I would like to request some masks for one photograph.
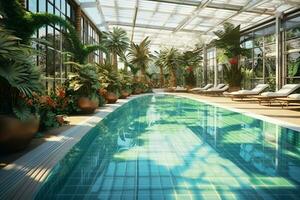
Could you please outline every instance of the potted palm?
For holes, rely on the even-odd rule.
[[[132,43],[128,53],[129,61],[131,64],[135,66],[140,70],[141,74],[140,81],[144,83],[147,81],[146,78],[147,69],[149,66],[149,64],[152,60],[153,56],[150,51],[150,44],[151,42],[147,36],[143,41],[139,44]]]
[[[98,91],[100,87],[100,84],[98,80],[97,71],[95,66],[91,64],[79,65],[81,64],[75,63],[69,63],[73,65],[73,70],[74,68],[75,73],[69,75],[67,82],[68,88],[67,90],[69,95],[71,95],[75,97],[77,102],[77,105],[79,109],[79,112],[86,114],[89,114],[94,112],[98,106],[99,104]]]
[[[228,64],[225,65],[224,70],[224,74],[227,81],[229,85],[231,91],[239,90],[240,88],[243,77],[243,75],[241,67],[239,64],[239,60],[240,56],[246,56],[250,55],[248,50],[241,47],[241,43],[240,38],[241,34],[240,30],[240,26],[235,27],[233,24],[229,23],[224,23],[224,27],[223,30],[219,30],[213,33],[220,39],[213,40],[213,44],[218,48],[222,49],[224,53],[228,60]]]
[[[128,72],[124,70],[120,72],[120,98],[124,98],[124,99],[128,97],[128,95],[129,97],[132,91],[132,79]]]
[[[31,107],[32,102],[26,100],[33,95],[42,91],[42,85],[40,79],[40,73],[31,58],[32,52],[30,47],[19,44],[20,39],[14,36],[8,31],[1,27],[0,28],[0,107],[0,151],[12,151],[19,150],[27,146],[30,141],[39,128],[39,118],[36,110]]]
[[[169,72],[170,79],[169,80],[169,86],[172,87],[176,87],[177,85],[176,71],[177,69],[181,64],[181,57],[180,53],[177,49],[173,48],[169,49],[165,49],[161,51],[159,56],[163,65],[166,66]]]
[[[119,97],[120,83],[118,75],[114,70],[112,65],[107,61],[106,61],[102,64],[97,64],[98,74],[99,78],[99,82],[100,82],[102,87],[101,92],[105,99],[106,99],[107,103],[116,103]]]

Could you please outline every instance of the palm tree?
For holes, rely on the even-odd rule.
[[[69,51],[72,55],[74,59],[74,61],[82,65],[82,64],[86,64],[88,56],[93,52],[99,50],[103,51],[101,52],[106,52],[106,49],[103,44],[92,44],[88,45],[83,44],[76,31],[73,25],[68,27],[68,32],[63,33],[67,36],[66,37],[67,41],[69,42],[67,46],[67,51]]]
[[[104,33],[104,37],[103,41],[105,46],[111,54],[111,62],[113,65],[114,71],[117,72],[118,70],[118,64],[117,55],[122,56],[127,49],[129,45],[129,39],[127,36],[127,35],[126,31],[118,27],[114,27],[113,29],[114,30],[107,33]]]
[[[166,49],[161,51],[160,54],[162,61],[165,67],[166,66],[169,71],[170,76],[169,85],[172,87],[176,87],[177,85],[176,72],[177,68],[181,65],[182,62],[180,58],[180,52],[176,49],[172,47],[171,49]]]
[[[153,57],[153,56],[150,51],[150,44],[151,42],[147,36],[143,41],[139,44],[132,43],[128,54],[129,58],[129,62],[139,68],[141,72],[141,80],[144,81],[146,80],[146,71],[149,64]]]
[[[52,14],[44,13],[35,13],[27,12],[23,7],[18,0],[13,0],[5,1],[1,0],[0,3],[1,12],[3,15],[3,23],[5,28],[12,31],[15,36],[21,39],[20,43],[21,42],[25,44],[29,44],[31,38],[37,30],[46,25],[60,25],[66,28],[72,25],[65,20],[58,16]]]
[[[240,30],[240,26],[235,27],[233,24],[229,23],[224,23],[223,30],[219,30],[213,33],[220,39],[218,39],[213,41],[217,48],[224,50],[224,54],[229,60],[229,65],[224,68],[225,76],[226,77],[228,82],[231,87],[240,87],[242,79],[242,71],[240,66],[239,65],[239,57],[242,56],[248,56],[249,52],[248,50],[241,47],[241,43],[240,38],[241,34]]]
[[[160,87],[163,88],[164,86],[164,67],[163,58],[161,52],[155,52],[157,53],[156,62],[155,60],[155,65],[159,67],[160,73]]]
[[[83,64],[85,63],[89,54],[97,50],[105,51],[103,45],[84,45],[78,36],[77,32],[72,24],[58,16],[52,14],[44,13],[33,13],[25,11],[24,9],[18,0],[12,0],[8,1],[0,1],[0,6],[2,9],[1,11],[4,15],[3,23],[6,28],[13,31],[16,36],[21,39],[20,42],[25,44],[29,44],[33,34],[42,27],[48,25],[60,25],[68,30],[64,33],[70,45],[68,51],[72,53],[74,58],[74,61]]]

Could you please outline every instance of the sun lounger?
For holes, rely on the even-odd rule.
[[[251,90],[241,90],[234,92],[228,93],[224,93],[224,95],[229,97],[233,100],[234,99],[239,99],[248,98],[252,96],[258,95],[267,89],[270,86],[267,84],[258,84],[256,87]]]
[[[290,105],[288,104],[295,103],[300,103],[300,94],[292,94],[287,97],[285,98],[276,98],[276,102],[277,100],[280,104],[281,102],[282,107],[286,106],[287,107]]]
[[[300,84],[286,84],[279,90],[275,92],[265,92],[258,96],[255,96],[259,102],[260,105],[263,102],[268,102],[270,106],[273,100],[277,98],[285,98],[291,94],[295,91],[300,88]]]
[[[201,94],[208,95],[216,95],[220,96],[221,95],[230,88],[228,87],[230,86],[226,85],[221,88],[212,88],[202,92]]]
[[[208,90],[208,89],[213,87],[213,84],[207,84],[206,86],[201,88],[201,87],[194,88],[190,90],[191,92],[195,93],[196,92]]]
[[[187,88],[181,87],[176,87],[174,90],[174,92],[186,92],[189,90]]]
[[[200,91],[195,92],[200,94],[206,92],[210,90],[218,90],[224,87],[226,85],[222,83],[223,84],[219,84],[215,87],[212,87],[206,90]]]

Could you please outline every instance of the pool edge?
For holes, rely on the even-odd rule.
[[[0,199],[33,199],[37,193],[43,182],[56,164],[69,152],[71,148],[97,124],[104,119],[108,115],[132,100],[141,97],[149,95],[153,95],[153,93],[149,93],[145,94],[132,96],[126,99],[121,99],[115,104],[108,104],[104,107],[100,108],[100,110],[77,125],[59,134],[56,141],[47,141],[27,153],[13,162],[1,169],[0,170]]]

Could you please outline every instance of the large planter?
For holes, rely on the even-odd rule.
[[[25,148],[30,142],[39,128],[39,118],[33,116],[28,119],[29,120],[23,121],[22,121],[14,117],[6,116],[4,115],[0,115],[0,151],[3,152],[13,152],[21,150]]]
[[[113,92],[107,92],[105,98],[108,104],[111,104],[116,103],[117,99],[118,101],[118,96]]]
[[[121,99],[126,99],[129,95],[130,97],[130,92],[126,91],[127,90],[122,90],[120,96]]]
[[[144,91],[140,88],[136,88],[133,93],[136,94],[140,94]]]
[[[96,109],[97,109],[99,105],[99,101],[97,100],[93,100],[87,97],[80,97],[78,100],[78,108],[80,109],[81,113],[85,114],[89,114],[94,113]]]

